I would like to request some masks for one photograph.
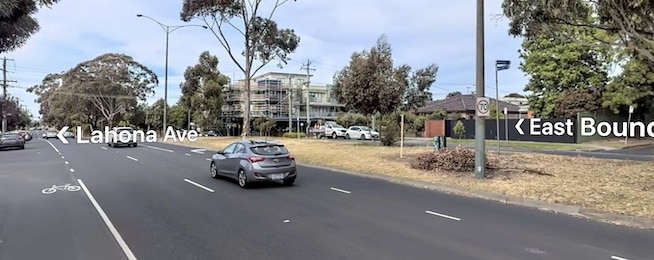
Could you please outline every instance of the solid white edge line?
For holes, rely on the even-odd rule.
[[[127,156],[125,157],[134,161],[138,161],[139,160],[135,158],[130,156]]]
[[[213,193],[215,191],[202,185],[188,179],[184,179],[185,182],[189,183],[205,190]]]
[[[87,196],[109,230],[112,234],[119,245],[129,260],[135,260],[137,259],[131,250],[121,236],[104,211],[100,206],[81,179],[77,179],[77,180],[84,192]]]
[[[346,190],[336,188],[332,187],[330,187],[330,189],[338,192],[349,194],[351,194],[351,192]]]
[[[459,221],[462,219],[455,217],[439,213],[427,210],[425,213],[441,217],[457,221]]]
[[[167,152],[173,153],[175,151],[167,149],[154,146],[146,145],[145,146],[145,147],[155,150],[157,150]]]
[[[631,260],[629,259],[617,256],[611,256],[611,259],[618,260]]]
[[[48,140],[44,140],[59,154],[60,154],[60,151]]]

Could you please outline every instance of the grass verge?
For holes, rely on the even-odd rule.
[[[471,173],[463,173],[436,171],[428,172],[412,169],[409,165],[409,160],[421,153],[433,151],[431,147],[404,147],[405,158],[399,159],[399,147],[366,146],[355,142],[336,142],[327,140],[307,139],[273,139],[283,142],[299,162],[365,173],[377,174],[447,185],[470,191],[480,191],[571,205],[608,212],[654,219],[654,162],[639,162],[541,154],[520,152],[516,153],[505,152],[497,163],[502,169],[490,174],[488,179],[481,180],[473,178]],[[193,145],[220,149],[236,139],[211,137],[198,139]],[[549,175],[529,173],[515,168],[527,168],[544,172]],[[488,153],[489,159],[496,159],[494,153]]]

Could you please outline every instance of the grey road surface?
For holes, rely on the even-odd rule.
[[[505,147],[500,147],[501,151],[523,152],[540,153],[556,155],[589,157],[594,158],[642,161],[650,161],[654,160],[654,146],[647,146],[643,147],[638,147],[632,148],[601,151],[568,151],[564,150],[542,149],[523,148]],[[406,139],[404,145],[407,146],[432,146],[431,141],[420,138],[414,138],[412,139]],[[348,139],[337,139],[333,141],[362,142],[372,142],[369,140],[365,141]],[[497,147],[494,145],[487,145],[486,148],[489,151],[497,151]],[[474,145],[460,145],[463,147],[474,149]]]
[[[428,259],[630,259],[654,259],[654,233],[487,201],[462,197],[319,169],[299,167],[299,177],[295,186],[264,185],[248,190],[241,189],[234,183],[227,180],[211,178],[208,171],[211,152],[161,143],[143,144],[136,148],[115,148],[94,144],[63,144],[57,140],[50,141],[64,157],[62,160],[46,141],[36,140],[28,150],[34,157],[20,158],[18,153],[0,153],[2,165],[1,183],[3,203],[0,216],[13,215],[13,222],[1,218],[5,229],[14,233],[1,233],[0,241],[14,241],[9,245],[0,242],[0,259],[95,259],[125,251],[131,252],[139,259]],[[53,184],[73,183],[81,179],[125,243],[120,245],[84,192],[59,192],[46,196],[40,190]],[[60,179],[51,179],[54,171],[59,168]],[[45,206],[49,213],[34,217]],[[5,171],[5,162],[10,162],[12,171]],[[39,237],[38,244],[26,238]],[[60,241],[78,241],[78,243],[65,243]],[[39,238],[45,234],[51,239]],[[34,228],[26,227],[31,222]]]

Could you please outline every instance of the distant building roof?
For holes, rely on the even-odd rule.
[[[421,107],[416,110],[417,113],[432,113],[438,110],[443,110],[447,112],[464,112],[475,111],[476,96],[471,94],[466,94],[462,95],[455,95],[448,98],[428,102],[425,106]],[[509,113],[518,113],[520,110],[519,106],[506,102],[499,100],[499,110],[502,111],[506,107]],[[491,104],[495,104],[495,99],[491,99]]]

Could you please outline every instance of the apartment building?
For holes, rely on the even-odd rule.
[[[251,79],[250,115],[253,120],[259,117],[274,118],[280,127],[288,127],[289,121],[294,128],[300,121],[304,125],[307,121],[307,99],[309,104],[309,120],[314,124],[319,120],[333,120],[338,112],[344,111],[345,106],[337,103],[333,94],[333,87],[329,85],[311,85],[306,89],[307,75],[301,74],[270,72]],[[244,117],[246,101],[245,82],[241,80],[229,85],[225,90],[225,100],[222,113],[224,121],[231,127],[239,127]]]

